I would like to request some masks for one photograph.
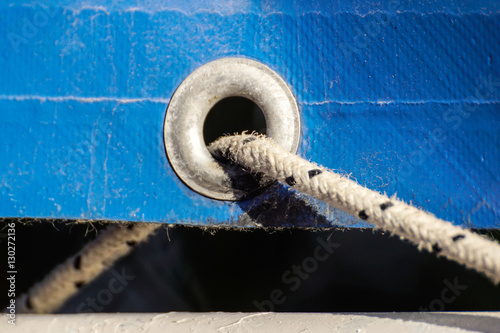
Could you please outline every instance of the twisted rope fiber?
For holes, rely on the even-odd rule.
[[[83,249],[58,266],[41,281],[34,285],[27,293],[20,296],[16,301],[17,311],[24,313],[51,313],[58,309],[73,295],[82,287],[111,266],[115,261],[129,253],[135,245],[146,240],[150,236],[162,225],[155,223],[133,223],[125,226],[120,224],[108,226],[97,238],[85,245]]]
[[[235,162],[254,173],[260,173],[284,183],[301,192],[306,193],[335,207],[360,218],[372,224],[377,228],[383,229],[406,239],[417,245],[419,249],[424,249],[457,262],[484,274],[496,284],[500,283],[500,245],[496,242],[445,221],[394,198],[390,198],[375,191],[370,190],[343,176],[330,171],[287,151],[267,137],[254,135],[243,134],[223,137],[209,145],[209,149],[214,156]]]

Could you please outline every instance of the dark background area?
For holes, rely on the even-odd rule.
[[[488,279],[455,263],[426,252],[420,252],[412,245],[395,237],[370,229],[336,229],[317,231],[298,228],[290,229],[204,229],[197,227],[176,226],[159,230],[148,242],[137,246],[130,255],[120,260],[110,269],[84,288],[65,304],[60,312],[157,312],[180,311],[295,311],[348,312],[353,311],[500,310],[500,287],[495,287]],[[87,242],[96,236],[105,225],[100,223],[82,224],[64,222],[3,220],[2,226],[11,221],[16,221],[16,258],[18,270],[16,285],[18,295],[44,276],[59,263],[77,251]],[[128,276],[127,285],[105,302],[98,302],[100,292],[108,288],[109,282],[121,272]],[[338,244],[323,262],[313,259],[315,250],[323,241]],[[0,268],[3,276],[7,270],[7,240],[1,236]],[[1,306],[8,303],[6,279],[2,276]],[[293,273],[293,265],[301,267],[305,264],[311,272]],[[499,231],[479,230],[499,239]],[[270,301],[273,293],[279,295],[277,304]],[[94,306],[89,305],[89,298],[98,300]],[[319,253],[325,258],[327,251]]]

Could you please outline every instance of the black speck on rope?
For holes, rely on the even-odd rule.
[[[79,282],[75,282],[75,286],[78,290],[79,289],[84,286],[85,282],[81,281],[77,281]]]
[[[434,245],[433,243],[432,250],[436,253],[438,253],[442,251],[442,249],[436,242]]]
[[[451,239],[454,241],[455,242],[457,241],[465,238],[465,235],[460,234],[455,236]]]
[[[310,179],[316,176],[317,175],[321,174],[323,172],[319,169],[312,169],[314,170],[310,170],[308,173]]]
[[[290,176],[286,178],[285,181],[289,186],[293,186],[296,185],[296,181],[294,177],[292,176]]]
[[[81,256],[79,255],[75,257],[73,264],[74,268],[78,270],[81,268]]]
[[[393,206],[393,203],[389,201],[387,202],[386,202],[380,205],[381,210],[385,210],[390,207]]]
[[[27,297],[26,300],[26,304],[25,302],[26,308],[28,308],[30,310],[34,309],[33,308],[33,306],[32,306],[30,297]]]
[[[368,218],[368,216],[364,210],[361,210],[358,214],[359,218],[364,219],[362,220],[367,220]]]

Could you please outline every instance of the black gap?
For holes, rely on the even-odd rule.
[[[303,229],[256,229],[243,231],[215,229],[210,232],[202,228],[178,226],[167,231],[160,229],[148,242],[137,245],[130,255],[117,262],[110,270],[88,284],[60,310],[65,313],[93,312],[244,311],[327,311],[408,311],[431,310],[458,311],[500,311],[500,289],[480,274],[433,254],[417,250],[415,246],[384,233],[370,229],[338,229],[315,231]],[[29,225],[16,224],[16,259],[18,273],[16,279],[16,295],[20,295],[30,286],[44,277],[50,270],[73,254],[97,234],[93,231],[87,232],[87,226],[42,222]],[[7,239],[0,237],[0,290],[6,291]],[[8,304],[7,292],[3,292],[0,297],[2,308]],[[500,231],[480,231],[500,240]],[[4,220],[1,226],[8,222],[16,220]],[[328,250],[325,246],[336,243]]]
[[[215,104],[206,117],[203,130],[205,144],[208,145],[219,137],[236,133],[240,133],[244,131],[255,131],[262,134],[266,134],[266,123],[264,115],[259,106],[249,99],[242,97],[228,97]]]

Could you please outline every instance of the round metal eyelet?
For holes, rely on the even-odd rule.
[[[294,154],[298,147],[300,132],[300,117],[298,107],[291,90],[280,76],[268,67],[259,62],[243,58],[223,58],[201,66],[189,75],[176,90],[168,106],[164,126],[164,141],[168,159],[179,178],[191,189],[207,197],[220,200],[239,200],[247,197],[262,187],[269,185],[269,181],[254,181],[251,186],[239,186],[235,181],[238,177],[238,172],[214,159],[206,147],[203,133],[205,119],[214,105],[227,97],[243,97],[252,101],[262,110],[266,125],[266,135]],[[233,116],[238,117],[237,110]],[[238,171],[242,176],[244,171]]]

